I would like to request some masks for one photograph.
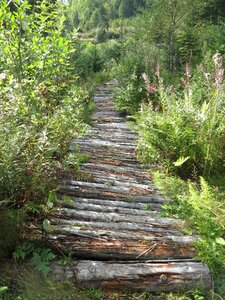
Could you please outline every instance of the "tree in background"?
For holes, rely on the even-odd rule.
[[[122,0],[119,8],[119,15],[124,18],[129,18],[133,16],[135,11],[135,5],[134,0]]]
[[[139,9],[145,6],[147,0],[109,0],[105,1],[101,0],[69,0],[66,11],[69,20],[70,26],[73,28],[79,25],[85,29],[98,28],[102,27],[107,28],[110,21],[116,19],[120,17],[125,18],[129,18],[135,15]]]

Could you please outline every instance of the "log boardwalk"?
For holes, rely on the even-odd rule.
[[[114,109],[111,92],[114,83],[109,83],[98,88],[94,97],[96,108],[93,118],[93,126],[86,137],[75,140],[81,151],[89,154],[89,160],[82,165],[79,179],[67,177],[62,180],[60,188],[60,206],[50,221],[52,225],[48,239],[62,251],[71,250],[75,258],[74,262],[66,266],[55,263],[53,265],[53,273],[56,278],[73,278],[81,284],[90,287],[100,287],[110,290],[119,290],[123,289],[136,290],[143,290],[153,292],[187,290],[199,287],[211,288],[211,278],[209,268],[196,259],[196,251],[192,245],[198,238],[194,236],[184,236],[178,228],[184,224],[182,220],[160,217],[161,206],[166,200],[157,190],[149,178],[148,172],[142,168],[135,155],[135,147],[137,134],[129,130],[124,118],[119,115]],[[63,201],[63,195],[69,196],[73,201]]]

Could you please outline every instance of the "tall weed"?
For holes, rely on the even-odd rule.
[[[203,69],[203,65],[192,80],[190,66],[186,66],[186,73],[183,82],[184,88],[165,87],[160,76],[158,87],[158,104],[156,108],[152,103],[143,106],[137,118],[137,122],[141,137],[138,147],[139,158],[146,162],[153,163],[163,163],[170,170],[175,171],[180,175],[186,177],[195,177],[199,175],[210,176],[211,172],[216,172],[224,170],[225,153],[224,150],[225,110],[223,78],[223,70],[221,60],[221,56],[218,54],[221,63],[215,63],[215,68],[214,73],[209,73]],[[201,80],[196,80],[196,77],[202,77]]]

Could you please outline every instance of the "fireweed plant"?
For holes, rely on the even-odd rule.
[[[153,83],[148,79],[147,74],[141,75],[145,83],[149,104],[143,104],[140,111],[136,116],[136,120],[140,136],[138,147],[138,156],[144,163],[153,164],[156,168],[160,165],[160,171],[153,171],[154,182],[162,192],[174,201],[164,205],[163,216],[177,217],[186,219],[189,225],[186,229],[188,234],[197,233],[201,239],[196,244],[200,258],[209,265],[215,280],[216,291],[222,295],[225,288],[224,279],[220,272],[224,269],[225,253],[224,249],[225,242],[224,203],[224,184],[225,142],[224,138],[225,128],[225,106],[224,71],[220,52],[213,55],[211,66],[202,64],[196,71],[192,71],[190,64],[186,65],[185,74],[179,87],[166,87],[160,75],[160,69],[158,65],[156,72],[157,80]]]
[[[150,84],[145,74],[142,75],[146,84],[146,89],[148,92],[149,104],[143,104],[136,118],[138,127],[140,132],[140,139],[138,147],[138,155],[141,160],[146,163],[161,163],[170,171],[176,172],[179,175],[186,178],[195,178],[202,175],[206,178],[216,172],[224,171],[225,154],[224,149],[225,144],[224,140],[225,120],[225,92],[223,84],[223,76],[224,70],[222,64],[222,56],[218,53],[213,56],[215,66],[213,72],[207,72],[202,64],[192,77],[190,64],[186,65],[185,77],[178,88],[172,87],[166,87],[163,83],[158,67],[156,74],[157,78],[157,85]],[[157,103],[151,102],[151,95],[157,93]]]

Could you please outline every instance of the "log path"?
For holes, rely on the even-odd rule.
[[[199,237],[183,235],[179,229],[186,224],[181,220],[161,217],[160,212],[162,205],[166,200],[156,188],[150,179],[147,171],[142,168],[136,157],[135,152],[137,134],[129,130],[124,118],[115,111],[112,98],[113,81],[99,87],[94,97],[96,108],[93,117],[93,127],[85,137],[76,138],[75,142],[81,151],[88,154],[90,158],[82,166],[79,178],[66,177],[62,181],[60,187],[60,207],[51,219],[51,232],[47,238],[62,251],[70,251],[76,259],[68,266],[53,263],[53,274],[57,279],[73,278],[81,284],[90,287],[100,287],[109,290],[119,290],[124,289],[149,291],[153,292],[187,290],[200,286],[211,287],[211,276],[208,268],[195,258],[197,254],[193,244]],[[70,197],[70,201],[65,201],[65,195]]]

